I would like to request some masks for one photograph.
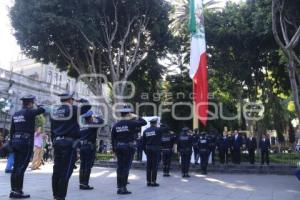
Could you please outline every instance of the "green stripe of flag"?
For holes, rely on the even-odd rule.
[[[195,6],[195,0],[189,0],[189,30],[191,33],[195,33],[197,31],[196,24]]]

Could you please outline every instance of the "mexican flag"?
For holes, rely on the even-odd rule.
[[[191,41],[190,64],[190,76],[193,81],[193,92],[195,107],[195,112],[198,118],[202,123],[205,126],[207,122],[208,98],[208,93],[207,70],[207,56],[206,51],[205,30],[204,25],[203,4],[203,0],[189,0],[190,13],[189,18],[189,28],[191,35]]]

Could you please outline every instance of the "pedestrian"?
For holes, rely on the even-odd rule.
[[[184,178],[188,178],[190,177],[189,173],[189,169],[191,160],[192,151],[193,139],[191,135],[190,136],[189,128],[185,127],[186,128],[183,128],[179,136],[178,137],[177,142],[178,146],[177,147],[180,154],[181,159],[182,177]]]
[[[173,152],[173,148],[176,141],[176,137],[174,135],[171,131],[164,131],[162,135],[162,153],[163,171],[163,176],[166,177],[170,177],[170,169]]]
[[[247,139],[247,146],[246,144],[247,148],[249,157],[249,163],[251,164],[255,164],[255,152],[257,148],[257,141],[255,137],[254,137],[252,133],[251,133],[249,137]]]
[[[194,129],[193,134],[193,147],[194,157],[194,161],[195,165],[199,165],[199,163],[198,163],[200,158],[199,145],[198,146],[199,138],[199,133],[198,129]]]
[[[61,103],[58,107],[54,109],[51,118],[51,128],[52,138],[54,150],[54,162],[52,180],[52,185],[53,195],[55,200],[63,200],[66,198],[69,180],[73,172],[76,160],[78,143],[80,143],[80,135],[79,116],[87,112],[91,107],[86,99],[81,99],[76,102],[83,104],[78,106],[73,104],[75,100],[73,96],[75,93],[64,93],[59,95]]]
[[[201,163],[201,173],[203,174],[207,174],[207,170],[209,157],[211,152],[211,147],[209,143],[210,142],[209,140],[210,138],[206,132],[202,132],[199,137],[199,142],[198,140],[199,148]]]
[[[85,123],[80,132],[81,139],[80,156],[81,163],[80,164],[80,173],[79,178],[80,184],[79,188],[82,190],[91,190],[94,188],[90,186],[89,185],[89,181],[92,167],[93,167],[94,162],[96,155],[96,146],[97,134],[99,126],[104,122],[102,118],[97,117],[95,120],[93,117],[93,111],[89,111],[83,115],[84,123]]]
[[[217,141],[217,146],[219,153],[220,163],[222,164],[226,164],[224,163],[228,164],[229,156],[228,151],[229,147],[229,143],[230,137],[229,139],[226,132],[224,132],[223,135],[220,136]]]
[[[241,152],[242,142],[242,138],[239,134],[237,130],[236,131],[235,129],[234,134],[232,138],[232,150],[233,156],[232,154],[233,159],[233,163],[236,164],[240,164],[241,160]]]
[[[261,165],[264,165],[265,161],[268,166],[269,164],[269,153],[270,145],[270,141],[266,134],[263,134],[259,144],[259,146],[261,153]]]
[[[118,186],[117,194],[124,195],[132,193],[127,190],[128,178],[133,156],[135,149],[135,145],[134,143],[137,137],[136,136],[137,132],[136,131],[138,127],[146,126],[147,122],[143,119],[138,117],[132,113],[134,111],[130,107],[125,105],[124,108],[119,110],[121,116],[121,120],[114,125],[112,129],[111,138],[113,150],[117,157],[117,188]]]
[[[35,127],[35,120],[36,116],[41,114],[45,112],[45,109],[39,106],[35,109],[34,106],[35,96],[31,95],[27,95],[21,98],[23,104],[22,109],[16,112],[12,117],[12,121],[10,133],[10,144],[13,150],[14,154],[14,163],[13,170],[11,176],[11,192],[9,196],[13,199],[26,198],[30,198],[30,195],[23,192],[23,188],[24,174],[29,163],[33,152],[33,146]]]
[[[158,187],[159,185],[157,182],[157,175],[158,167],[161,157],[160,159],[162,140],[162,136],[163,132],[166,132],[170,130],[165,126],[161,127],[157,127],[158,123],[158,118],[154,118],[150,120],[150,127],[146,129],[143,133],[143,145],[147,158],[147,186],[152,187]]]
[[[42,166],[43,150],[43,135],[41,131],[41,127],[38,127],[36,130],[34,138],[34,155],[32,160],[31,169],[34,170],[40,169],[41,164]]]

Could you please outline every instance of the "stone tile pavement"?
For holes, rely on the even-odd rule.
[[[147,188],[145,182],[145,172],[141,170],[131,170],[130,183],[128,189],[134,193],[128,196],[120,196],[116,195],[116,175],[114,169],[94,167],[91,177],[91,184],[96,189],[92,191],[80,191],[78,188],[78,170],[75,171],[70,181],[67,199],[72,200],[98,200],[146,200],[150,199],[157,200],[248,200],[300,200],[300,182],[293,176],[262,175],[222,174],[210,174],[206,176],[195,174],[189,179],[183,179],[178,172],[172,174],[171,178],[164,178],[159,174],[158,182],[162,185],[158,188]],[[46,164],[41,170],[37,171],[28,170],[25,175],[24,191],[31,194],[32,200],[53,200],[51,190],[51,182],[52,164]],[[8,199],[8,194],[10,190],[10,176],[4,173],[4,163],[0,163],[0,200],[4,200]]]

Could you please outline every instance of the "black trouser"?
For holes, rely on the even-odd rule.
[[[13,139],[11,143],[14,153],[14,161],[13,170],[11,176],[11,190],[17,192],[22,192],[23,189],[24,175],[30,161],[33,151],[33,145],[31,140],[27,139]]]
[[[171,163],[172,157],[172,150],[170,149],[164,149],[166,150],[162,150],[162,154],[163,168],[163,173],[165,174],[169,174],[170,170]]]
[[[255,149],[248,149],[249,155],[249,160],[250,164],[254,164],[255,162]]]
[[[73,141],[64,139],[60,140],[54,141],[54,162],[53,171],[52,182],[53,196],[57,198],[60,198],[65,199],[67,192],[69,180],[73,172],[74,167],[76,160],[77,155],[75,154],[77,153],[75,148],[73,148]]]
[[[80,167],[80,174],[79,178],[80,184],[87,185],[85,186],[89,185],[89,182],[91,171],[92,168],[94,163],[96,151],[95,147],[90,144],[84,144],[86,145],[82,145],[80,151],[80,158],[81,162]]]
[[[146,150],[147,160],[147,182],[150,183],[156,183],[157,177],[158,166],[160,161],[160,150],[158,149],[148,149]]]
[[[194,153],[194,159],[196,165],[198,163],[200,158],[199,149],[198,147],[193,147]]]
[[[241,155],[241,151],[240,148],[234,148],[233,151],[233,163],[238,164],[240,164]]]
[[[223,149],[219,148],[219,153],[220,163],[223,164],[224,164],[226,160],[226,164],[228,162],[228,158],[226,157],[229,156],[225,154],[227,154],[225,149]]]
[[[128,182],[129,171],[131,167],[133,155],[134,153],[134,148],[133,148],[128,145],[123,145],[125,146],[117,146],[116,150],[117,160],[117,187],[120,188],[126,187]]]
[[[208,162],[210,151],[207,149],[200,149],[200,153],[201,165],[201,170],[204,172],[208,171],[207,170]]]
[[[138,160],[136,161],[142,161],[143,151],[139,146],[137,149],[137,154],[135,155],[137,155],[136,159]]]
[[[180,153],[181,155],[181,160],[182,174],[188,174],[189,172],[190,163],[191,159],[191,152],[182,152]]]
[[[261,150],[261,164],[264,164],[266,162],[269,166],[269,151],[267,150]]]

